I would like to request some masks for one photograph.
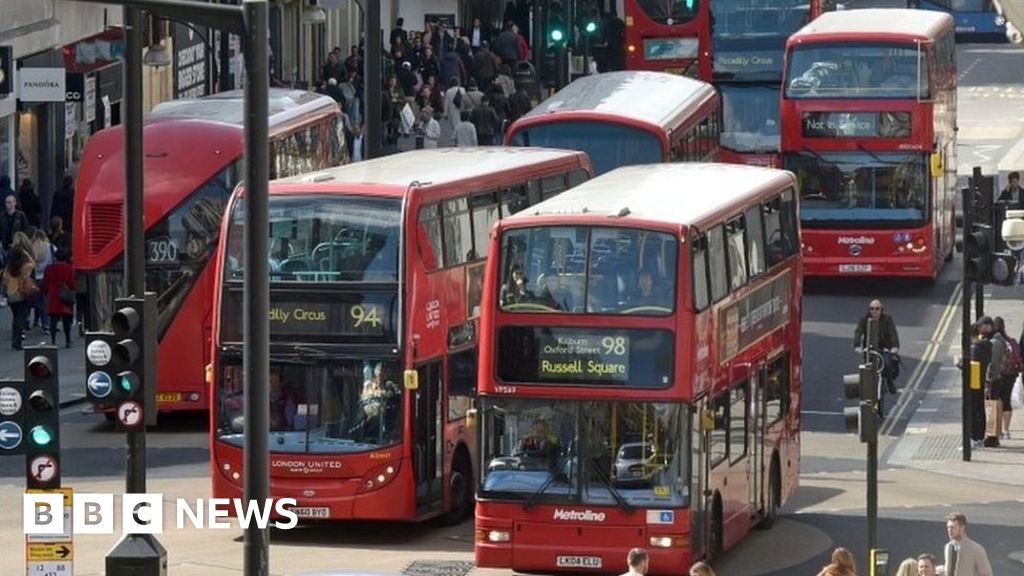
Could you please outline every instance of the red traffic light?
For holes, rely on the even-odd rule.
[[[31,359],[27,366],[28,372],[32,378],[39,379],[46,379],[52,377],[54,371],[50,361],[46,356],[36,356]]]

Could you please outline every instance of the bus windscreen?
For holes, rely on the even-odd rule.
[[[927,221],[929,174],[926,154],[857,152],[843,153],[819,153],[807,152],[788,155],[784,158],[785,167],[797,175],[801,193],[800,221],[810,227],[857,224],[908,225],[921,225]]]
[[[812,43],[798,45],[792,48],[788,60],[785,86],[786,98],[929,98],[928,66],[925,54],[916,44],[902,43],[831,42],[822,44]]]
[[[699,3],[707,0],[636,0],[636,4],[643,13],[653,21],[664,24],[681,24],[695,17],[698,13]]]
[[[542,501],[548,503],[566,502],[629,507],[680,507],[689,505],[690,488],[689,423],[691,410],[686,404],[650,402],[542,400],[489,397],[484,403],[482,425],[483,455],[480,492],[481,498],[506,498],[530,505]]]
[[[511,145],[519,146],[546,147],[579,150],[589,155],[596,176],[622,166],[640,164],[660,163],[664,160],[663,145],[655,135],[639,128],[624,125],[595,121],[561,121],[533,125],[516,132]]]
[[[723,120],[720,143],[725,147],[740,152],[777,152],[780,143],[779,108],[779,89],[777,85],[759,85],[723,84],[719,86],[722,99]]]

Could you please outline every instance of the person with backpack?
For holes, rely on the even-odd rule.
[[[1003,358],[1002,377],[994,388],[989,394],[990,398],[1000,399],[1002,406],[1002,429],[999,438],[1010,439],[1009,426],[1012,415],[1011,395],[1014,385],[1022,370],[1022,360],[1019,342],[1011,337],[1006,333],[1004,319],[998,316],[993,319],[994,331],[1000,333],[1004,342],[1005,350]]]

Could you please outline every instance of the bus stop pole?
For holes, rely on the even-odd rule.
[[[246,78],[244,95],[246,164],[244,221],[246,250],[243,300],[244,320],[243,370],[246,391],[244,412],[245,416],[244,480],[243,497],[247,502],[265,502],[269,496],[269,353],[269,243],[268,189],[269,171],[268,117],[269,73],[268,60],[269,40],[267,0],[244,0],[243,6]],[[243,572],[247,576],[267,576],[269,572],[269,529],[250,524],[245,528]]]

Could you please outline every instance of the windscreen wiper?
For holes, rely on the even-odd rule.
[[[856,147],[861,151],[871,156],[874,160],[880,164],[885,165],[892,165],[889,161],[884,160],[878,156],[873,152],[865,147],[862,143],[858,142]]]
[[[611,479],[597,463],[594,459],[587,458],[590,467],[597,477],[607,488],[609,492],[620,508],[625,511],[630,512],[634,509],[626,500],[619,490],[615,487]]]
[[[550,471],[549,475],[541,485],[527,500],[523,506],[523,510],[528,510],[536,504],[540,497],[548,488],[555,479],[559,476],[565,476],[560,471],[567,457],[561,457],[556,463],[554,470]]]

